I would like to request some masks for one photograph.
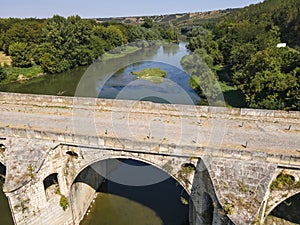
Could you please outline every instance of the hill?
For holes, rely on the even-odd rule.
[[[224,10],[217,10],[205,12],[182,13],[174,14],[146,16],[121,17],[101,18],[95,18],[96,21],[100,23],[111,22],[122,23],[134,25],[142,24],[143,23],[145,18],[149,17],[150,18],[156,23],[171,23],[179,25],[192,24],[196,23],[200,21],[205,20],[215,19],[226,15],[230,12],[234,10],[235,9],[228,9]]]

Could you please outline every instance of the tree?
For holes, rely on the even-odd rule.
[[[144,27],[148,29],[148,28],[152,28],[154,26],[154,22],[150,17],[146,17],[144,20],[143,25],[142,23],[142,27]]]
[[[127,40],[125,36],[119,28],[115,26],[108,26],[105,31],[104,34],[104,39],[109,43],[110,49],[123,45],[127,43]]]
[[[174,26],[170,27],[166,30],[165,31],[163,34],[163,38],[167,40],[172,41],[178,42],[179,36],[180,38],[180,33],[178,28]]]
[[[54,56],[49,53],[44,53],[40,59],[40,64],[44,72],[53,74],[54,73],[63,72],[59,68],[59,59],[55,58]]]
[[[160,40],[162,39],[161,34],[159,30],[155,28],[146,29],[145,27],[137,26],[132,26],[130,29],[128,37],[130,42],[132,42],[140,40]]]
[[[37,44],[42,43],[43,39],[43,29],[45,25],[45,24],[44,20],[32,19],[11,19],[11,18],[6,20],[5,24],[3,24],[3,30],[2,32],[0,27],[0,33],[6,34],[1,37],[1,45],[0,49],[1,47],[7,55],[9,47],[12,43],[19,42],[27,43],[28,46],[31,46],[33,44]]]
[[[108,27],[100,26],[95,26],[93,29],[93,33],[95,36],[104,40],[106,44],[104,46],[106,51],[108,51],[116,47],[123,45],[127,43],[127,39],[126,37],[118,27],[114,25],[109,25]]]
[[[249,61],[254,54],[256,54],[257,50],[256,46],[252,43],[247,43],[245,44],[238,44],[233,46],[230,53],[229,63],[232,73],[235,73],[244,68],[245,64]]]
[[[47,25],[45,29],[45,37],[47,44],[38,45],[39,49],[35,54],[35,56],[41,56],[39,61],[43,69],[47,72],[52,73],[56,73],[71,69],[77,66],[86,65],[90,64],[95,58],[98,54],[92,50],[93,44],[97,45],[94,37],[94,42],[92,42],[92,23],[87,20],[82,19],[78,16],[71,16],[66,19],[63,17],[56,15],[47,21]]]
[[[6,74],[5,71],[4,71],[2,66],[0,64],[0,81],[4,80],[6,78]]]
[[[9,54],[11,55],[12,59],[12,65],[18,67],[28,67],[32,66],[31,57],[30,58],[28,47],[26,43],[18,42],[14,43],[9,46]]]
[[[269,48],[254,54],[243,69],[234,74],[233,80],[239,87],[242,90],[246,97],[246,101],[249,107],[257,108],[278,109],[294,109],[299,110],[300,101],[299,103],[300,73],[300,54],[291,49],[286,48],[286,49]]]
[[[213,64],[215,65],[219,64],[223,62],[223,58],[222,54],[219,49],[218,43],[217,42],[213,40],[213,36],[212,32],[208,31],[206,31],[206,32],[202,29],[197,28],[195,31],[194,29],[190,32],[189,32],[188,36],[196,35],[198,36],[192,37],[190,38],[187,44],[187,48],[191,50],[191,51],[195,51],[197,49],[204,49],[209,56],[213,59]]]
[[[185,71],[191,75],[190,84],[191,87],[203,98],[208,100],[212,104],[217,101],[218,98],[221,93],[217,80],[217,78],[215,75],[199,55],[195,54],[192,55],[184,56],[181,61],[181,64],[184,70]]]
[[[99,37],[95,36],[96,35],[91,35],[91,41],[93,56],[94,59],[96,59],[101,56],[101,55],[105,53],[105,48],[106,44],[104,40]]]

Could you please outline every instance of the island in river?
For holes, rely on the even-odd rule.
[[[166,77],[167,73],[167,72],[159,68],[146,68],[140,71],[132,71],[131,74],[136,75],[138,79],[141,79],[148,80],[154,83],[158,84],[163,82],[163,78]]]

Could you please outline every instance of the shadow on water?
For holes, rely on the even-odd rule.
[[[122,224],[120,225],[130,224],[128,221],[134,217],[136,218],[135,224],[168,225],[188,225],[189,205],[182,204],[181,197],[189,199],[188,195],[181,185],[178,184],[173,178],[166,176],[168,178],[154,184],[142,186],[127,185],[122,182],[121,183],[117,182],[114,178],[105,180],[97,190],[98,194],[95,205],[93,205],[91,212],[92,216],[90,215],[80,224],[85,225],[91,225],[102,224],[111,225]],[[144,172],[146,167],[153,171],[153,167],[160,173],[166,173],[161,170],[142,162],[129,159],[124,160],[120,160],[123,164],[127,164],[136,167],[135,170]],[[113,170],[118,173],[121,168],[122,176],[129,177],[133,175],[123,171],[125,170],[122,166]],[[125,218],[126,222],[119,222],[120,218]],[[76,182],[84,182],[86,181],[77,179]],[[135,179],[140,175],[134,174]],[[87,169],[90,171],[93,166]],[[133,182],[132,176],[130,182]],[[100,216],[101,212],[103,216]]]
[[[4,177],[6,173],[6,168],[1,162],[0,164],[0,224],[3,225],[12,225],[14,224],[9,206],[8,201],[3,191]]]
[[[276,207],[271,213],[271,215],[276,217],[281,218],[294,223],[299,224],[300,224],[300,193],[298,194],[293,196],[289,198]]]

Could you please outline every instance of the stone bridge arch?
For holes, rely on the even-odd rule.
[[[261,224],[266,219],[268,215],[270,215],[275,208],[286,201],[288,199],[299,194],[300,194],[300,169],[298,168],[288,168],[278,167],[274,175],[271,184],[270,182],[270,187],[268,199],[265,206],[265,212],[263,218],[262,216]]]
[[[70,201],[70,206],[72,213],[73,220],[77,225],[83,218],[95,196],[97,188],[100,186],[103,181],[104,177],[100,178],[101,174],[101,170],[110,173],[106,170],[113,169],[113,165],[109,165],[110,168],[94,168],[95,164],[99,166],[99,162],[104,162],[108,160],[121,159],[131,159],[148,164],[165,173],[165,178],[156,182],[157,183],[171,177],[182,186],[189,195],[192,188],[195,168],[197,164],[198,158],[185,157],[146,153],[140,153],[132,151],[120,151],[105,149],[90,148],[70,146],[66,146],[61,146],[59,150],[64,159],[64,167],[61,172],[64,174],[65,180],[65,187],[64,191],[65,195],[69,197]],[[89,177],[89,181],[83,182],[80,176]],[[96,173],[95,170],[99,170]],[[102,164],[106,166],[105,163]]]

